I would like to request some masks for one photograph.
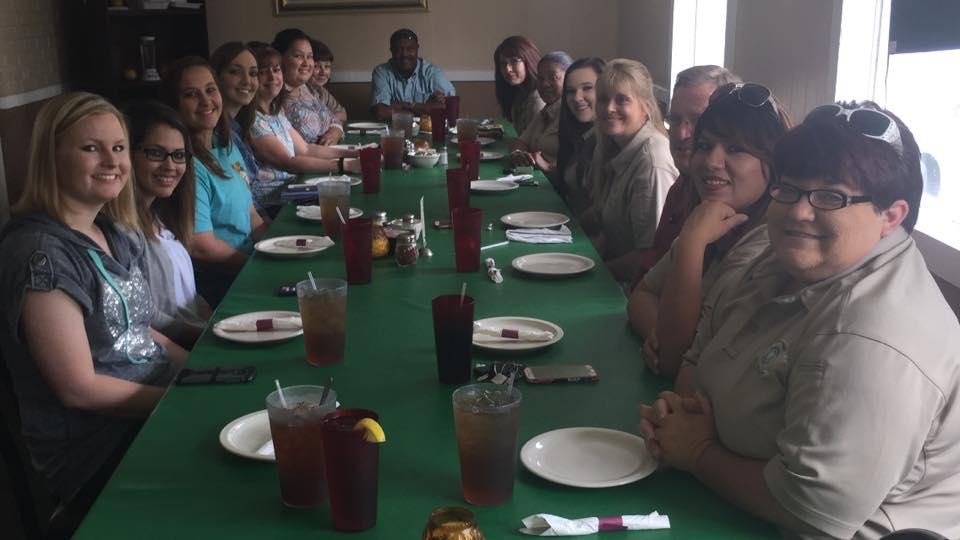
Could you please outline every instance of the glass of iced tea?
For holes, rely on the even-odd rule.
[[[378,483],[379,443],[366,440],[363,431],[354,428],[361,419],[370,418],[379,422],[379,416],[373,411],[362,409],[342,409],[328,415],[321,425],[324,449],[324,460],[334,529],[342,531],[363,531],[376,525]]]
[[[475,384],[458,388],[452,395],[456,435],[461,473],[462,493],[467,502],[478,505],[498,505],[510,499],[512,495],[516,467],[521,398],[521,394],[516,387],[509,388],[505,385],[487,384]]]
[[[317,507],[327,500],[327,488],[325,479],[322,436],[320,426],[324,417],[336,409],[336,392],[331,390],[324,401],[320,402],[324,390],[323,386],[302,385],[282,388],[286,407],[284,407],[276,390],[267,396],[266,404],[276,460],[282,501],[287,506],[297,508]]]
[[[405,131],[393,129],[384,134],[381,140],[384,158],[384,169],[398,169],[402,168],[403,157],[405,148]]]
[[[351,185],[349,180],[334,179],[317,183],[318,196],[324,232],[333,240],[339,240],[340,234],[341,222],[336,210],[339,208],[344,220],[348,219],[349,215]]]
[[[304,335],[307,363],[317,366],[334,364],[343,361],[344,353],[347,301],[347,282],[337,279],[303,280],[297,284],[297,294]]]

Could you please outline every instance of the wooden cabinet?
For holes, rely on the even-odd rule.
[[[142,36],[154,36],[156,67],[161,74],[167,65],[178,58],[189,55],[209,56],[205,7],[201,4],[199,8],[185,8],[171,7],[161,10],[139,9],[137,0],[127,0],[122,8],[114,7],[111,0],[61,0],[65,21],[67,48],[67,66],[70,82],[75,89],[94,92],[119,102],[134,98],[156,97],[160,82],[143,80],[144,69],[141,60],[140,45]]]

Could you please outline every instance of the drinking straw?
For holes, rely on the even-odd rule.
[[[326,384],[322,393],[319,403],[319,405],[323,405],[327,398],[331,388],[332,387],[333,377],[329,376]]]
[[[499,247],[501,246],[508,245],[510,241],[505,241],[493,244],[492,244],[485,246],[480,247],[481,252],[482,251],[491,248]]]
[[[284,396],[278,379],[275,379],[274,381],[278,394],[281,404],[284,409],[288,409],[288,406]]]
[[[422,230],[422,238],[424,246],[426,246],[426,225],[424,210],[424,198],[425,197],[421,196],[420,201],[420,215]]]
[[[512,390],[516,373],[517,373],[515,369],[514,371],[512,371],[508,379],[507,384],[507,393],[508,395],[512,394]]]
[[[465,294],[467,285],[465,281],[462,284],[461,292],[460,297],[460,304],[462,307],[465,298]]]
[[[345,220],[343,215],[338,205],[335,209],[336,209],[336,212],[341,222],[341,223],[345,225]]]
[[[312,271],[308,271],[308,277],[314,290],[318,290]]]

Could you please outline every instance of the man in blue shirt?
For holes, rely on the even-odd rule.
[[[408,29],[399,29],[391,35],[390,42],[391,60],[376,67],[372,74],[371,109],[377,118],[390,121],[393,112],[409,111],[417,115],[426,114],[431,105],[443,105],[445,96],[456,95],[455,89],[439,68],[419,57],[419,46],[417,34]]]

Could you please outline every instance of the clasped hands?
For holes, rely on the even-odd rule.
[[[659,398],[651,405],[640,404],[640,434],[645,439],[648,450],[655,459],[681,470],[693,472],[703,451],[714,444],[719,444],[712,407],[708,399],[698,391],[693,398],[684,398],[672,391],[660,392]]]

